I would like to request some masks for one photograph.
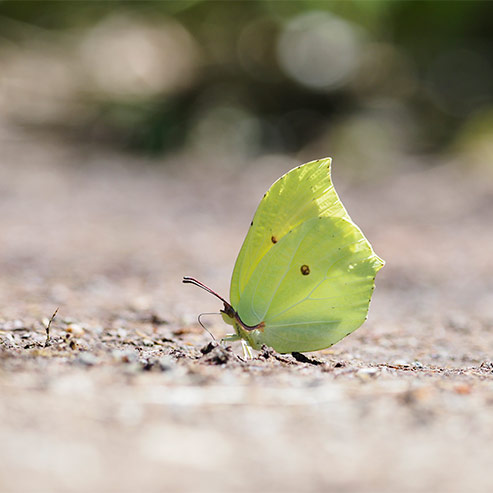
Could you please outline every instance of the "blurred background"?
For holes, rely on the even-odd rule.
[[[12,126],[38,136],[70,139],[87,146],[104,146],[159,159],[174,152],[193,151],[204,157],[248,159],[267,153],[295,153],[303,160],[331,154],[362,178],[404,165],[403,155],[454,153],[470,165],[489,166],[493,153],[493,3],[479,1],[419,2],[375,0],[210,2],[198,0],[173,1],[105,2],[0,1],[0,137]]]
[[[493,491],[493,397],[493,178],[493,1],[199,1],[0,1],[0,490],[9,492],[166,491],[407,491]],[[378,275],[367,323],[332,348],[309,356],[319,360],[317,365],[266,355],[244,364],[234,357],[242,349],[201,351],[211,339],[197,323],[197,313],[217,311],[221,305],[209,294],[180,282],[183,275],[193,275],[227,298],[233,265],[258,202],[271,183],[295,165],[326,156],[333,157],[333,180],[346,208],[387,264]],[[226,325],[212,315],[202,319],[218,338],[226,332]],[[52,344],[45,348],[45,326],[57,306],[59,310],[51,328]]]

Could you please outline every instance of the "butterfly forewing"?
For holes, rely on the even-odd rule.
[[[265,195],[258,207],[251,225],[237,259],[231,280],[230,298],[233,308],[237,306],[249,281],[261,260],[288,232],[293,230],[308,220],[319,216],[350,219],[332,184],[330,174],[331,159],[327,158],[308,163],[292,170],[275,182]]]

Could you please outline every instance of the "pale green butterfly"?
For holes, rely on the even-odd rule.
[[[183,282],[195,284],[218,297],[224,303],[223,320],[235,328],[235,333],[224,340],[240,340],[256,350],[265,344],[280,353],[316,351],[327,348],[355,330],[366,320],[376,274],[384,266],[384,261],[375,254],[369,242],[348,215],[333,186],[330,175],[331,159],[326,158],[307,163],[293,169],[276,181],[265,194],[258,207],[235,264],[230,287],[230,303],[206,286],[193,278],[184,277]]]

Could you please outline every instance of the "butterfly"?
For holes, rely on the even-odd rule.
[[[298,166],[281,177],[270,187],[259,204],[235,264],[231,281],[229,302],[202,283],[191,277],[184,277],[183,282],[197,285],[220,299],[225,306],[221,311],[224,321],[233,327],[235,332],[224,339],[228,341],[241,340],[250,355],[250,348],[259,349],[265,344],[280,353],[317,351],[329,347],[354,331],[366,320],[377,273],[386,263],[374,253],[372,247],[359,228],[351,219],[334,189],[331,178],[331,158],[324,158]]]

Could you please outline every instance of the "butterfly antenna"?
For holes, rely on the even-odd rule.
[[[199,323],[206,332],[211,336],[214,341],[216,341],[216,339],[214,335],[207,329],[203,323],[202,324],[201,317],[204,315],[220,315],[220,313],[214,312],[210,312],[208,313],[202,313],[198,315],[198,321]]]
[[[204,284],[194,278],[188,276],[184,276],[182,282],[185,283],[189,283],[197,286],[203,289],[216,297],[222,301],[225,305],[230,307],[231,305],[222,297],[210,288]]]
[[[265,322],[261,322],[258,324],[251,326],[248,325],[243,322],[236,311],[234,309],[227,301],[214,291],[204,284],[194,278],[188,276],[184,276],[182,283],[188,283],[193,284],[203,289],[216,297],[221,300],[224,304],[224,310],[221,310],[221,312],[234,319],[239,323],[244,330],[249,331],[258,329],[262,330],[265,326]],[[204,329],[208,331],[205,327],[201,324]]]

